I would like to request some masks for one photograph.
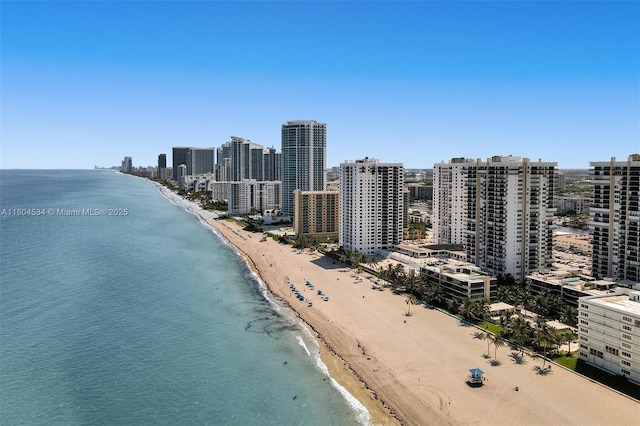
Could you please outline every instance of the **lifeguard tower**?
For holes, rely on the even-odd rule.
[[[469,370],[469,373],[467,377],[467,382],[470,386],[475,387],[483,386],[482,385],[485,380],[485,377],[483,376],[484,372],[478,368],[474,368]]]

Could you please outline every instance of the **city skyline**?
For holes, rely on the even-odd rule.
[[[169,152],[173,146],[219,146],[234,135],[280,150],[281,123],[294,120],[314,120],[327,124],[327,167],[366,157],[404,164],[405,169],[429,169],[438,162],[460,157],[485,159],[494,155],[510,155],[558,162],[558,169],[588,169],[590,160],[624,159],[640,150],[640,4],[636,2],[291,2],[7,2],[2,3],[2,90],[0,168],[86,168],[119,164],[124,155],[132,157],[134,166],[156,165],[158,153]]]

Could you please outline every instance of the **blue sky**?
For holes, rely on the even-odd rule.
[[[169,2],[135,1],[15,2],[1,1],[1,88],[0,168],[82,168],[117,165],[125,155],[133,157],[134,165],[154,165],[159,153],[167,153],[169,164],[172,145],[219,146],[234,135],[280,149],[280,126],[288,120],[313,119],[328,124],[327,166],[367,156],[386,162],[401,162],[408,168],[431,168],[434,163],[454,157],[485,158],[495,155],[512,155],[558,162],[560,168],[589,168],[589,162],[624,158],[640,150],[640,2],[593,1],[345,2]]]

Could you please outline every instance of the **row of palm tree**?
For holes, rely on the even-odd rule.
[[[525,310],[534,312],[540,316],[551,319],[558,320],[573,327],[577,326],[577,309],[570,305],[566,304],[558,294],[552,293],[545,289],[537,293],[532,292],[525,284],[516,282],[514,278],[509,274],[504,275],[498,274],[497,279],[498,283],[497,292],[497,299],[504,302],[517,306],[522,306]]]
[[[533,324],[527,321],[522,316],[512,316],[503,327],[502,336],[514,342],[524,350],[525,347],[533,347],[539,350],[542,349],[546,359],[548,349],[557,348],[563,344],[568,342],[568,352],[571,353],[570,344],[576,339],[576,335],[572,330],[559,331],[553,327],[548,325],[544,319],[540,318]]]
[[[501,333],[496,333],[484,332],[483,339],[487,341],[487,357],[490,357],[489,350],[492,343],[494,346],[494,361],[497,361],[497,351],[498,347],[501,347],[505,345],[505,341],[503,338]]]
[[[498,275],[498,300],[521,306],[527,310],[537,312],[539,320],[533,324],[511,312],[504,313],[500,318],[499,324],[503,330],[498,333],[485,333],[488,344],[488,356],[490,345],[494,344],[494,360],[496,357],[498,348],[504,345],[506,340],[511,341],[519,346],[523,352],[526,346],[543,352],[545,360],[549,351],[565,343],[572,343],[577,336],[572,331],[560,332],[546,324],[545,318],[557,319],[569,325],[575,325],[578,313],[574,307],[563,304],[560,297],[545,290],[535,295],[521,283],[517,283],[511,275]],[[411,315],[411,306],[421,301],[446,309],[450,312],[461,315],[465,321],[480,323],[489,319],[489,300],[485,298],[466,298],[460,302],[447,295],[440,284],[422,274],[408,273],[402,264],[389,264],[376,270],[378,278],[386,281],[389,287],[395,292],[404,294],[407,307],[407,316]],[[374,263],[375,259],[366,258],[361,252],[342,252],[340,260],[346,263],[355,264]]]
[[[465,298],[459,308],[458,312],[464,319],[468,321],[481,322],[486,320],[489,316],[490,311],[489,304],[489,300],[485,298],[477,298],[473,299],[469,298]]]
[[[369,265],[370,268],[374,270],[379,261],[380,260],[378,256],[368,256],[356,249],[354,250],[347,250],[341,249],[339,253],[339,260],[342,262],[352,266],[357,265]]]

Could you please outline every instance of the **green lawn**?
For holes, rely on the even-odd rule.
[[[558,356],[554,358],[553,357],[553,361],[569,369],[574,370],[576,369],[576,364],[578,359],[577,352],[573,352],[571,356],[563,355]]]
[[[483,322],[479,324],[479,328],[480,327],[494,334],[500,333],[504,330],[503,329],[502,327],[486,321]]]

